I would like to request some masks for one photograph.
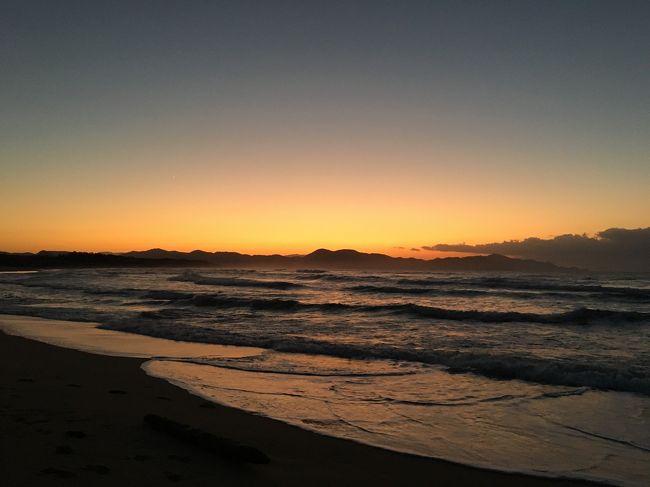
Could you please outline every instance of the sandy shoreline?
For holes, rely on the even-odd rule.
[[[0,409],[0,467],[4,485],[19,486],[46,485],[115,485],[121,482],[127,485],[398,485],[501,485],[506,486],[591,485],[587,482],[549,479],[484,470],[443,461],[397,453],[317,434],[273,420],[223,406],[210,404],[164,381],[147,376],[140,368],[143,359],[102,356],[58,347],[0,333],[1,388]],[[143,417],[150,412],[259,449],[271,458],[269,465],[237,464],[144,426]]]

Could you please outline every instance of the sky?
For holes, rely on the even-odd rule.
[[[0,251],[68,250],[115,251],[150,248],[228,250],[252,253],[305,253],[321,246],[427,257],[450,254],[435,247],[440,244],[474,245],[535,237],[549,240],[563,234],[596,234],[612,227],[631,229],[650,226],[650,1],[325,1],[113,1],[9,1],[0,5]]]

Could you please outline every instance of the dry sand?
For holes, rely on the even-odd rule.
[[[162,380],[149,377],[140,369],[141,359],[101,356],[53,346],[0,333],[0,484],[4,486],[91,485],[155,486],[174,485],[276,485],[280,486],[305,485],[342,485],[534,486],[591,485],[584,482],[513,475],[463,466],[454,463],[392,452],[310,432],[273,420],[204,401]],[[269,456],[272,462],[265,465],[238,464],[146,427],[142,417],[154,413],[257,448]]]

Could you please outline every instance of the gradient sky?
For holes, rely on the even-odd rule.
[[[74,2],[58,1],[2,1],[0,20],[0,249],[11,251],[49,249],[122,250],[154,247],[292,253],[327,247],[409,254],[408,248],[439,243],[475,243],[650,225],[650,1],[326,1],[156,1]]]

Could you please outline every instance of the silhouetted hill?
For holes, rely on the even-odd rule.
[[[5,268],[108,267],[182,267],[209,266],[227,268],[263,268],[308,269],[422,271],[508,271],[531,272],[556,272],[574,270],[557,266],[551,263],[511,258],[496,254],[485,256],[439,258],[431,260],[395,257],[377,253],[365,253],[349,249],[335,250],[319,249],[307,255],[282,256],[278,254],[270,255],[251,255],[234,252],[209,252],[198,250],[190,252],[169,251],[157,248],[145,251],[134,251],[122,254],[51,251],[42,251],[36,254],[22,254],[0,253],[0,267]]]
[[[144,258],[127,257],[127,256],[102,253],[43,251],[36,254],[18,254],[4,253],[0,254],[0,268],[19,269],[48,268],[72,268],[111,267],[178,267],[199,266],[208,266],[208,262],[198,261],[188,261],[187,259],[159,258],[154,257]]]
[[[259,255],[252,255],[233,252],[208,252],[196,250],[188,253],[153,249],[146,251],[134,251],[123,255],[140,258],[163,258],[185,259],[192,261],[201,260],[218,267],[245,268],[285,268],[294,269],[307,268],[311,269],[390,270],[455,271],[509,271],[532,272],[553,272],[566,271],[571,269],[559,267],[551,263],[511,258],[496,254],[484,256],[440,258],[429,260],[413,258],[392,257],[384,254],[374,253],[365,253],[350,249],[335,250],[319,249],[305,256]]]
[[[532,260],[511,258],[498,254],[493,254],[486,256],[453,257],[447,258],[440,258],[429,261],[433,270],[473,271],[477,270],[484,271],[513,271],[536,272],[550,272],[576,270],[557,266],[551,263]]]
[[[319,249],[301,258],[301,266],[320,267],[332,269],[380,269],[389,270],[428,269],[428,261],[420,259],[392,257],[384,254],[372,253],[364,253],[349,249],[344,249],[335,251],[331,251],[326,249]]]

